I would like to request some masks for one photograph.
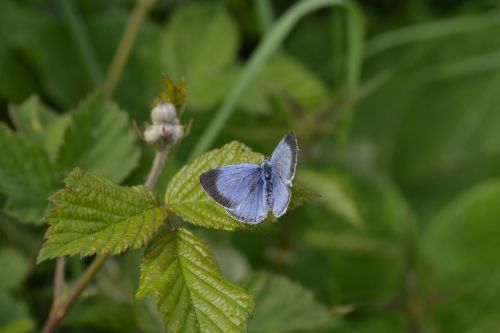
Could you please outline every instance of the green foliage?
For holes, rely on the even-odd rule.
[[[500,208],[498,204],[500,197],[500,181],[494,180],[486,182],[464,192],[443,209],[431,222],[423,240],[423,246],[426,259],[432,266],[433,277],[426,279],[430,285],[429,289],[436,290],[445,295],[436,307],[433,318],[436,328],[474,331],[474,328],[484,324],[488,329],[478,331],[497,331],[500,327],[497,321],[490,322],[490,316],[496,316],[500,310],[500,283],[498,278],[500,274],[497,259],[500,254],[498,246],[498,240],[500,236],[500,227],[498,223],[500,216]]]
[[[22,221],[40,224],[42,221],[42,217],[47,205],[47,197],[54,191],[56,184],[56,173],[47,155],[42,148],[30,142],[22,136],[13,132],[3,124],[0,124],[0,141],[2,145],[2,152],[0,155],[0,192],[9,197],[3,211],[10,215]]]
[[[500,84],[499,11],[491,7],[491,0],[478,0],[463,6],[447,1],[402,1],[387,9],[384,0],[363,2],[364,14],[356,5],[315,12],[321,7],[352,2],[337,0],[303,0],[294,2],[233,0],[156,3],[144,17],[112,101],[93,91],[105,78],[134,4],[142,1],[70,1],[38,2],[6,0],[0,2],[0,206],[0,333],[27,333],[39,330],[51,304],[54,262],[32,265],[46,230],[29,224],[42,224],[45,210],[51,223],[48,244],[41,254],[53,256],[125,251],[108,259],[62,323],[61,332],[162,332],[164,323],[181,326],[187,316],[186,326],[201,318],[196,330],[214,331],[201,309],[216,315],[218,326],[227,324],[233,304],[204,282],[229,285],[223,276],[238,284],[252,268],[265,270],[245,278],[243,284],[255,298],[255,315],[246,322],[249,332],[464,332],[482,333],[499,331],[500,275],[498,268],[500,143]],[[272,217],[252,230],[231,218],[201,190],[198,179],[200,172],[225,164],[263,160],[239,142],[211,152],[174,174],[186,161],[217,144],[239,139],[260,152],[270,152],[281,135],[292,128],[297,132],[301,151],[289,214],[275,224]],[[177,82],[185,76],[188,90],[170,87],[178,107],[186,96],[184,119],[193,120],[190,134],[171,155],[156,190],[167,188],[164,209],[151,193],[139,187],[125,188],[114,183],[142,184],[155,151],[146,147],[140,161],[129,118],[140,123],[146,119],[164,72]],[[187,221],[202,227],[193,229],[216,253],[220,274],[208,249],[185,230],[161,230],[168,210],[180,217],[170,219],[175,228]],[[157,276],[141,281],[140,297],[153,294],[160,303],[160,314],[151,298],[141,303],[134,301],[143,251],[130,249],[150,245],[142,271]],[[84,271],[88,263],[73,257],[67,259],[67,288]],[[174,305],[174,297],[181,283],[191,291],[201,287],[206,300],[191,297]],[[74,167],[83,167],[82,182],[69,176],[67,188],[55,193],[53,207],[47,200]],[[197,256],[196,264],[211,266],[201,279],[187,271],[196,268],[187,258]],[[241,332],[251,309],[247,303],[236,318]],[[231,310],[219,314],[221,296]],[[304,200],[318,200],[292,212]],[[277,277],[265,271],[278,271],[287,277]],[[346,308],[353,313],[339,319]],[[174,285],[173,273],[182,275]]]
[[[335,176],[310,170],[301,170],[298,177],[301,181],[308,184],[312,188],[316,189],[321,197],[320,198],[321,201],[332,213],[337,214],[356,227],[363,227],[364,223],[355,202],[340,178]]]
[[[0,333],[27,333],[33,331],[35,325],[32,319],[28,318],[28,309],[25,303],[15,299],[10,295],[1,290],[0,291]]]
[[[322,328],[328,323],[332,316],[326,307],[315,300],[311,292],[286,278],[264,272],[258,272],[249,276],[242,282],[242,286],[255,297],[255,311],[253,316],[248,325],[248,333],[295,332],[299,330],[310,330]]]
[[[126,113],[122,112],[115,103],[106,99],[102,93],[94,93],[81,103],[71,114],[71,122],[64,136],[64,142],[58,158],[58,166],[64,174],[75,166],[80,167],[90,172],[100,173],[115,182],[120,182],[136,167],[139,157],[139,151],[134,147],[135,135],[131,128],[129,118]]]
[[[63,143],[64,135],[70,119],[68,115],[59,116],[47,107],[41,103],[38,97],[34,96],[17,107],[11,107],[9,114],[18,131],[29,140],[43,147],[51,162],[55,162],[60,148]]]
[[[211,251],[191,233],[185,229],[180,228],[174,231],[165,231],[154,240],[145,254],[145,258],[141,268],[141,276],[137,296],[140,300],[150,293],[154,296],[160,309],[164,314],[166,329],[173,332],[246,332],[246,321],[253,311],[253,299],[240,288],[227,280],[219,273],[215,259]]]
[[[51,197],[51,201],[54,206],[48,213],[47,218],[50,224],[46,236],[47,240],[38,257],[38,262],[59,256],[80,254],[86,256],[98,253],[118,254],[129,248],[137,249],[147,243],[153,234],[164,222],[166,218],[166,211],[160,207],[157,199],[146,187],[138,186],[129,188],[116,185],[104,177],[74,169],[65,180],[66,188],[59,191]]]
[[[165,198],[167,209],[182,217],[185,220],[197,225],[219,229],[231,230],[245,228],[245,225],[230,217],[225,211],[223,207],[214,202],[206,193],[201,186],[198,176],[207,171],[223,165],[239,163],[262,163],[264,156],[254,152],[249,148],[238,142],[232,142],[219,149],[216,149],[202,155],[189,164],[184,166],[172,179],[167,187]]]

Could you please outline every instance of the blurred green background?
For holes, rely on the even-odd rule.
[[[276,224],[264,225],[251,232],[221,232],[196,230],[215,248],[222,271],[234,281],[242,281],[252,270],[267,270],[283,275],[313,293],[317,303],[304,305],[284,319],[279,316],[281,310],[301,304],[303,295],[286,299],[289,288],[269,287],[261,291],[247,279],[242,283],[259,295],[255,317],[249,332],[500,332],[500,79],[500,2],[491,0],[462,1],[372,0],[346,6],[324,7],[301,18],[267,62],[252,71],[255,76],[237,100],[231,117],[215,134],[215,142],[203,141],[203,135],[248,70],[245,66],[275,27],[276,20],[293,12],[295,1],[237,0],[156,1],[145,19],[112,99],[130,116],[130,120],[119,119],[123,128],[134,119],[139,125],[148,119],[152,100],[162,88],[162,73],[167,73],[176,81],[185,76],[188,88],[187,105],[182,122],[193,120],[191,132],[173,154],[156,190],[161,198],[169,178],[203,145],[213,148],[236,139],[267,155],[287,130],[295,129],[301,148],[297,180],[322,196],[287,214]],[[44,115],[34,95],[61,119],[103,82],[135,1],[63,0],[1,0],[0,5],[0,120],[12,128],[24,122],[15,118],[16,110],[26,109]],[[22,173],[29,172],[30,156],[12,157],[6,140],[0,143],[0,205],[6,209],[0,215],[0,333],[37,332],[48,313],[52,295],[53,262],[34,265],[46,227],[23,208],[30,207],[32,179]],[[158,332],[161,325],[151,304],[133,301],[141,255],[139,250],[110,260],[65,321],[60,332]],[[130,139],[117,147],[112,141],[103,151],[119,150],[133,162],[114,165],[116,181],[135,185],[143,182],[154,153],[152,148]],[[112,130],[116,117],[87,119],[87,126],[99,126],[102,133]],[[70,281],[80,275],[87,261],[71,257],[67,274]],[[13,174],[5,170],[14,158],[20,179],[28,179],[24,187],[9,186]],[[21,213],[12,214],[11,199],[15,198]],[[318,312],[327,310],[330,315],[327,321],[318,319]],[[62,167],[54,190],[61,187]]]

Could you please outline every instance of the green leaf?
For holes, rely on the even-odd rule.
[[[304,183],[306,183],[320,193],[320,200],[329,211],[338,215],[354,226],[359,227],[364,227],[364,222],[355,202],[345,186],[339,178],[332,174],[327,174],[311,170],[301,170],[297,177]]]
[[[238,229],[244,229],[246,225],[234,219],[227,214],[223,207],[217,204],[203,189],[199,181],[199,176],[205,172],[223,165],[241,163],[260,163],[265,159],[263,155],[254,152],[249,148],[243,144],[238,142],[232,142],[219,149],[216,149],[202,155],[189,164],[184,166],[173,178],[170,182],[167,187],[165,198],[167,208],[187,221],[197,225],[219,229],[231,230]]]
[[[86,256],[97,253],[118,254],[130,248],[136,249],[145,245],[166,219],[166,210],[159,206],[159,202],[152,192],[143,186],[129,187],[119,186],[101,176],[90,173],[84,172],[77,168],[72,171],[64,181],[67,187],[57,192],[51,197],[51,201],[54,206],[48,213],[47,217],[50,225],[46,235],[46,241],[38,256],[38,262],[59,256],[80,254]]]
[[[285,53],[280,53],[272,58],[269,63],[265,65],[257,81],[260,85],[264,87],[266,93],[274,92],[286,98],[290,98],[295,102],[303,109],[307,111],[313,111],[329,100],[329,92],[325,84],[306,69],[301,63]]]
[[[152,243],[145,256],[141,269],[141,276],[136,298],[143,299],[146,295],[152,294],[156,300],[159,308],[164,314],[166,329],[171,332],[208,332],[213,333],[246,332],[246,321],[253,311],[253,300],[244,290],[224,278],[219,272],[214,255],[207,247],[190,232],[183,228],[172,231],[167,231],[159,235]]]
[[[185,77],[189,87],[188,107],[192,109],[207,109],[212,107],[224,97],[233,82],[234,76],[226,70],[233,67],[239,42],[238,28],[235,22],[223,11],[221,6],[192,5],[180,9],[174,12],[170,20],[161,35],[160,46],[160,55],[154,53],[154,58],[159,56],[162,61],[162,67],[176,80]]]
[[[72,113],[72,119],[64,138],[64,143],[61,148],[58,159],[58,165],[65,173],[76,166],[80,167],[90,172],[100,173],[115,182],[121,182],[137,165],[139,158],[139,151],[134,143],[135,137],[130,125],[130,121],[127,114],[119,109],[115,103],[106,99],[102,93],[98,92],[93,94],[79,105]]]
[[[308,330],[320,328],[329,322],[332,317],[327,308],[319,302],[315,301],[312,293],[301,286],[284,277],[279,276],[264,272],[259,272],[253,274],[246,278],[242,284],[245,289],[255,297],[255,311],[253,317],[249,322],[248,333],[294,332],[300,330]]]
[[[488,315],[497,317],[500,310],[500,270],[498,264],[500,253],[498,242],[500,238],[500,180],[490,180],[463,192],[437,215],[429,224],[422,240],[423,253],[432,270],[432,274],[426,274],[427,280],[435,294],[448,295],[433,307],[434,313],[430,318],[435,326],[439,327],[438,331],[472,331],[473,326],[481,326],[482,319],[488,319]],[[495,327],[484,331],[497,331],[499,327],[496,320]]]
[[[38,144],[43,147],[52,162],[56,160],[59,149],[63,142],[64,134],[69,122],[69,116],[59,116],[40,102],[39,98],[33,96],[20,105],[9,109],[9,114],[20,133],[21,133],[32,142]]]
[[[3,210],[11,216],[21,221],[35,223],[39,224],[43,222],[42,218],[47,205],[47,197],[54,191],[56,184],[56,174],[45,152],[39,147],[30,142],[23,137],[15,133],[4,125],[0,123],[0,142],[2,149],[0,156],[0,192],[7,196],[8,200]]]
[[[13,289],[20,285],[24,278],[29,268],[27,260],[17,251],[13,249],[9,248],[2,248],[0,251],[0,266],[2,270],[2,274],[0,274],[0,290],[8,290]]]

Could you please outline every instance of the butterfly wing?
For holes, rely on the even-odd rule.
[[[265,192],[265,182],[260,176],[259,179],[252,187],[246,196],[236,207],[232,208],[227,208],[226,210],[231,216],[240,221],[246,223],[252,224],[256,224],[264,220],[267,216],[268,210]]]
[[[275,149],[271,157],[271,163],[272,173],[277,176],[283,180],[285,184],[291,184],[294,177],[297,163],[298,147],[297,143],[297,139],[294,132],[292,131],[285,135]]]
[[[226,165],[203,173],[200,177],[200,182],[204,190],[219,204],[226,208],[236,208],[247,197],[249,193],[257,184],[261,178],[260,166],[256,164],[244,163],[242,164]]]
[[[272,188],[273,204],[272,211],[274,216],[279,217],[283,215],[287,210],[291,197],[291,193],[290,186],[284,183],[284,181],[279,177],[273,175],[271,179],[272,183]]]

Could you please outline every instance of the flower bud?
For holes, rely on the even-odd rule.
[[[175,123],[179,123],[177,116],[175,108],[173,104],[168,102],[167,103],[159,102],[153,109],[151,113],[151,117],[153,124]]]
[[[152,144],[156,143],[159,139],[162,134],[158,127],[154,125],[152,126],[147,127],[144,133],[144,138],[147,143]]]

